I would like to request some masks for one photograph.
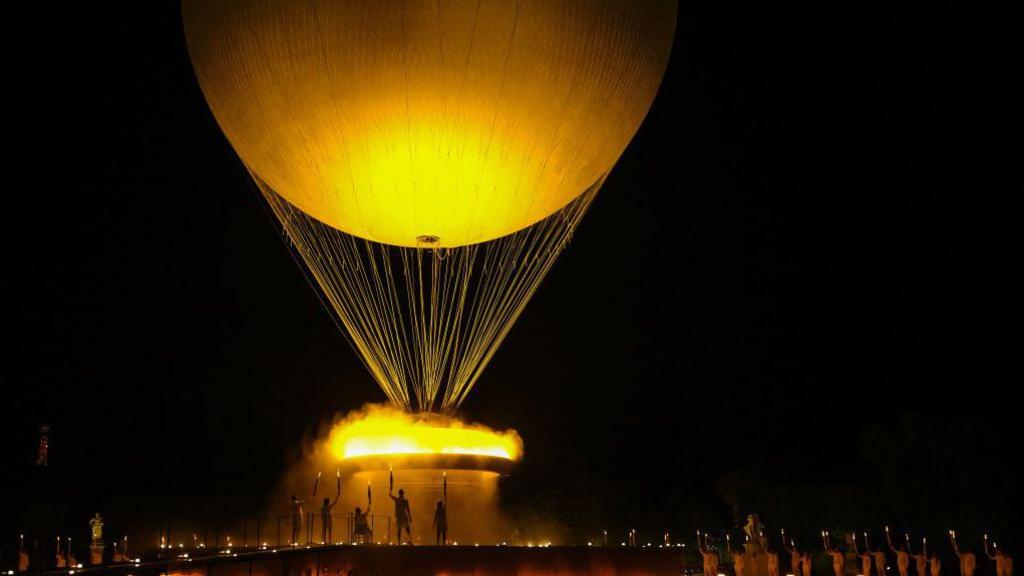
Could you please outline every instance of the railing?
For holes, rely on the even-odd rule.
[[[325,515],[317,514],[287,515],[247,518],[231,521],[218,521],[213,523],[212,538],[209,526],[204,526],[201,535],[194,531],[184,530],[184,537],[180,531],[173,531],[171,523],[165,523],[160,527],[159,539],[161,548],[184,548],[190,546],[194,548],[253,548],[273,545],[278,547],[323,544],[355,543],[354,513]],[[389,515],[367,514],[371,537],[366,542],[391,543],[392,522]]]

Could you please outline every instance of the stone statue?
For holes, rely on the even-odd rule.
[[[103,520],[100,514],[97,512],[89,522],[91,529],[93,542],[98,543],[102,542],[103,524]]]
[[[747,536],[750,541],[756,541],[760,542],[763,531],[763,528],[760,522],[757,514],[748,515],[746,525],[744,526],[744,530]]]

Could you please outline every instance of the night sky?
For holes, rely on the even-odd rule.
[[[733,526],[736,515],[758,510],[770,527],[791,526],[808,541],[818,527],[881,527],[882,522],[940,535],[942,529],[993,530],[1020,554],[1023,503],[1010,468],[1020,464],[1019,286],[1013,278],[1020,259],[1011,240],[1020,216],[1004,200],[1022,188],[1011,146],[1014,66],[1002,61],[1020,46],[1008,13],[965,14],[944,3],[717,2],[682,2],[672,59],[654,106],[566,250],[462,408],[463,417],[522,433],[527,455],[503,491],[510,512],[553,516],[580,539],[603,527],[652,533]],[[103,511],[113,529],[160,520],[172,509],[230,515],[261,507],[303,442],[334,416],[384,398],[307,284],[252,183],[210,114],[191,70],[175,1],[16,9],[7,24],[27,37],[7,50],[4,324],[0,453],[24,498],[4,498],[3,538],[30,524],[84,532],[93,509]],[[38,426],[52,426],[49,470],[33,469]]]

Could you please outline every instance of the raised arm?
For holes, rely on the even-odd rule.
[[[332,508],[340,501],[341,489],[340,468],[337,472],[336,490],[336,494],[334,500],[328,505]]]
[[[789,541],[789,544],[787,544],[786,533],[783,527],[780,531],[782,539],[783,546],[786,551],[792,554],[795,553],[795,545],[791,549],[790,544],[792,544],[792,540]]]
[[[989,539],[988,534],[984,534],[983,545],[984,554],[989,558],[995,561],[996,557],[994,549],[991,554],[989,551]]]
[[[891,539],[891,535],[890,531],[889,526],[885,526],[885,534],[887,543],[890,549],[894,553],[898,553],[898,550],[894,546]]]

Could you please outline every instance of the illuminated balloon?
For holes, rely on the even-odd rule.
[[[216,119],[282,225],[284,236],[307,266],[314,283],[376,381],[397,407],[450,412],[465,398],[563,248],[606,177],[642,121],[654,97],[666,65],[675,24],[676,0],[183,0],[186,39],[200,85]]]
[[[675,0],[305,0],[185,0],[184,15],[189,50],[202,89],[221,128],[249,170],[284,199],[325,224],[358,237],[399,246],[419,246],[425,240],[445,248],[486,241],[520,230],[554,213],[598,181],[611,169],[647,113],[666,65],[675,23]]]

